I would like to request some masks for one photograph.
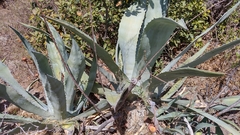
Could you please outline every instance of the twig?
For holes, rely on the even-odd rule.
[[[107,113],[103,116],[106,118],[111,116],[113,114],[110,112],[108,113]],[[96,120],[96,123],[100,123],[98,122],[102,121],[101,117],[100,119]]]
[[[163,80],[156,76],[152,75],[151,76],[156,79],[165,83],[167,83],[167,82]]]
[[[2,60],[1,62],[4,63],[7,57],[6,55]]]
[[[32,75],[33,77],[34,75],[34,73],[32,72],[30,67],[27,61],[28,60],[23,61],[25,62],[29,71]]]
[[[127,98],[130,94],[131,90],[136,86],[136,83],[131,82],[127,89],[123,91],[125,92],[122,93],[120,100],[119,98],[119,102],[118,102],[114,111],[117,112],[119,111],[117,110],[120,110],[125,103],[125,102]]]
[[[157,108],[155,107],[156,105],[156,103],[150,100],[149,99],[150,109],[150,110],[153,114],[153,118],[152,118],[154,125],[157,129],[160,134],[162,134],[162,130],[163,131],[159,125],[157,118],[157,111],[156,113]]]
[[[27,134],[25,130],[20,126],[17,127],[20,128],[21,131],[25,134]]]
[[[208,110],[214,103],[221,95],[227,88],[227,86],[223,88],[218,94],[218,95],[215,96],[207,106],[204,110],[204,112]]]
[[[186,118],[187,117],[182,118],[184,119],[184,122],[186,122],[188,128],[190,133],[190,135],[194,135],[193,130],[190,124]]]
[[[100,125],[100,127],[98,127],[97,131],[94,132],[94,135],[97,135],[101,130],[102,132],[102,129],[108,125],[110,123],[114,121],[114,118],[112,116],[111,118]]]
[[[203,11],[197,15],[187,22],[185,23],[187,24],[191,22],[195,19],[201,15],[205,12],[207,11]],[[220,1],[212,5],[211,7],[207,8],[207,10],[209,10],[215,6],[222,3],[223,2],[225,1],[223,0],[221,1]]]
[[[238,100],[234,103],[228,107],[221,111],[214,115],[217,117],[229,111],[233,108],[240,103],[240,99]]]
[[[89,98],[78,84],[73,76],[73,75],[70,69],[67,64],[64,60],[61,54],[60,56],[62,63],[63,61],[64,67],[65,67],[67,71],[74,83],[78,90],[79,89],[80,91],[88,101],[92,104],[94,108],[98,113],[102,114],[101,112],[96,106],[90,98]],[[53,35],[51,31],[50,30],[49,26],[47,25],[46,25],[49,32],[50,32],[50,37],[51,37],[58,52],[60,55],[60,51],[58,47],[57,46],[55,39],[54,40]],[[47,24],[47,22],[44,16],[44,20],[45,24]]]
[[[5,115],[4,115],[0,124],[0,127],[2,127],[4,121]],[[6,104],[4,104],[4,114],[6,114]]]
[[[39,81],[39,78],[36,78],[26,89],[26,91],[29,91],[33,88],[31,87],[35,82]]]
[[[228,86],[226,86],[223,88],[222,89],[211,101],[204,110],[205,111],[207,111],[214,103],[222,94],[223,92],[227,90]],[[231,74],[231,75],[226,78],[227,82],[225,83],[228,85],[232,77],[233,73],[233,71],[234,71],[239,67],[234,68],[234,69]]]
[[[108,29],[109,23],[108,19],[109,17],[109,13],[108,8],[106,2],[106,0],[103,0],[103,5],[105,8],[106,9],[105,14],[105,20],[106,18],[105,25],[105,30],[103,39],[105,40],[107,36]]]
[[[98,64],[98,60],[96,48],[95,40],[96,40],[93,27],[93,21],[92,10],[91,6],[92,8],[91,3],[91,1],[89,0],[89,5],[90,13],[91,27],[91,31],[93,42],[93,44],[94,48],[93,48],[95,59],[97,63],[97,70],[100,71],[99,68]],[[105,91],[102,81],[101,75],[100,72],[97,72],[101,85],[104,91]]]

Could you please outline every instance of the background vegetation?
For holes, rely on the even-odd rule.
[[[168,16],[176,20],[184,19],[189,29],[188,31],[182,30],[177,30],[177,33],[170,42],[168,47],[165,51],[169,59],[179,50],[188,44],[198,35],[216,21],[229,7],[237,2],[237,0],[232,1],[224,0],[220,2],[212,0],[206,2],[203,0],[170,0]],[[65,20],[72,23],[79,28],[91,36],[90,12],[89,8],[88,1],[80,0],[72,0],[66,1],[62,0],[48,1],[40,0],[37,2],[32,2],[32,14],[30,18],[31,24],[40,28],[45,29],[43,21],[38,16],[48,16]],[[115,46],[117,42],[117,35],[119,23],[124,11],[135,0],[117,0],[113,1],[109,0],[102,1],[93,1],[92,4],[93,25],[95,33],[94,33],[99,44],[105,48],[112,56],[114,53]],[[211,34],[216,40],[221,42],[221,43],[230,41],[236,38],[239,33],[239,17],[238,10],[228,19],[223,23],[217,27],[216,31],[212,32]],[[38,50],[45,50],[44,41],[45,43],[44,37],[41,33],[37,32],[30,33],[35,36],[28,36],[31,38],[30,41],[35,43],[35,47]],[[70,35],[66,34],[66,30],[58,25],[58,30],[68,46],[70,42]],[[86,47],[80,38],[76,39],[86,53],[90,51]],[[201,47],[203,44],[203,40],[199,39],[195,46],[196,47]],[[161,67],[161,62],[157,64]],[[218,13],[217,17],[215,13]]]
[[[170,0],[168,12],[168,16],[175,20],[184,19],[189,30],[177,29],[176,34],[170,41],[161,57],[157,61],[153,70],[154,74],[159,73],[167,62],[171,61],[173,57],[183,48],[187,45],[199,34],[217,21],[231,6],[235,4],[238,0],[229,1],[229,0],[218,1],[212,0],[204,1],[206,0]],[[91,35],[90,11],[88,1],[80,0],[72,0],[66,1],[62,0],[48,1],[40,0],[36,3],[33,3],[32,6],[31,25],[36,26],[42,29],[45,29],[43,21],[38,16],[48,16],[65,20],[72,23],[86,33]],[[92,4],[93,26],[97,42],[113,56],[115,53],[115,47],[117,43],[117,37],[120,20],[126,8],[128,8],[134,0],[116,0],[114,1],[108,0],[102,1],[93,1]],[[205,41],[210,40],[223,44],[236,39],[240,33],[239,25],[240,9],[237,9],[231,16],[218,26],[217,25],[216,29],[197,41],[194,46],[195,48],[199,48],[203,46]],[[38,32],[32,32],[29,37],[30,42],[34,43],[34,48],[39,51],[45,51],[45,36]],[[64,42],[70,47],[70,34],[68,34],[64,28],[57,24],[55,25],[63,38]],[[91,54],[91,49],[88,48],[85,42],[79,37],[75,36],[75,38],[79,44],[85,55],[88,58]]]

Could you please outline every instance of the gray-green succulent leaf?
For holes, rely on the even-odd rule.
[[[48,57],[51,67],[51,68],[53,72],[53,76],[58,79],[61,80],[62,76],[64,72],[64,66],[61,60],[60,55],[57,51],[56,47],[53,41],[49,38],[47,38],[47,45]]]
[[[94,48],[96,47],[96,53],[100,59],[104,61],[104,62],[110,70],[111,71],[112,71],[115,76],[118,82],[124,76],[125,76],[116,63],[115,63],[110,54],[106,51],[99,45],[89,36],[85,33],[73,25],[65,21],[57,19],[55,19],[47,17],[49,19],[54,22],[59,24],[63,26],[67,29],[69,30],[80,37],[85,41],[86,41],[89,46],[94,50],[95,50]],[[95,44],[95,47],[94,46]]]
[[[148,71],[144,71],[142,78],[140,81],[140,84],[150,78],[150,72],[157,59],[161,54],[166,44],[166,43],[169,39],[175,28],[178,26],[185,28],[185,26],[178,23],[168,18],[156,18],[158,19],[154,19],[150,22],[149,22],[144,30],[143,35],[141,39],[140,44],[136,53],[137,56],[132,78],[136,78],[145,67],[147,64],[148,68],[145,70],[150,70]]]
[[[200,57],[204,52],[210,44],[210,42],[209,42],[205,45],[197,52],[192,56],[190,57],[182,63],[181,64],[179,67],[181,67],[193,61],[194,61]]]
[[[82,120],[84,120],[82,119],[93,114],[97,112],[94,107],[91,107],[91,108],[76,116],[72,118],[70,118],[71,121]],[[110,108],[110,106],[106,99],[100,99],[100,100],[96,105],[95,103],[95,107],[96,107],[101,111],[105,109]]]
[[[63,119],[67,118],[66,105],[66,96],[64,90],[64,86],[62,82],[55,78],[51,76],[47,75],[45,76],[47,77],[45,89],[46,91],[46,97],[49,101],[48,103],[49,111],[53,116],[54,117],[53,119],[63,120]]]
[[[84,55],[80,49],[80,48],[75,40],[72,37],[72,47],[71,52],[67,61],[68,66],[73,75],[73,76],[77,83],[79,83],[82,76],[85,70],[86,65],[85,64],[85,59]],[[64,90],[66,94],[67,100],[67,109],[68,111],[73,110],[73,103],[75,96],[76,91],[74,82],[73,81],[69,73],[66,71],[64,74]]]
[[[47,103],[47,105],[31,94],[24,90],[12,76],[9,69],[2,63],[0,63],[0,77],[11,86],[0,85],[1,91],[0,90],[1,96],[22,109],[31,112],[40,116],[44,119],[49,119],[62,120],[71,117],[75,116],[79,113],[82,108],[82,105],[86,102],[86,98],[82,95],[77,105],[73,106],[73,100],[74,102],[76,92],[75,85],[67,70],[65,68],[64,62],[66,63],[70,70],[73,76],[76,81],[85,91],[87,96],[91,92],[95,83],[96,74],[97,68],[97,64],[94,59],[91,64],[90,74],[88,75],[84,72],[86,67],[85,62],[85,58],[76,41],[72,37],[72,48],[69,56],[68,55],[63,42],[60,36],[52,25],[48,23],[48,26],[52,35],[54,36],[52,40],[47,33],[47,42],[48,58],[42,54],[38,52],[36,52],[26,39],[16,30],[12,28],[22,41],[25,47],[32,58],[34,62],[39,73],[40,80],[42,82]],[[59,54],[58,49],[60,52]]]
[[[166,72],[161,73],[155,77],[152,78],[152,82],[151,82],[149,90],[152,91],[150,90],[155,90],[155,88],[159,86],[159,85],[172,80],[183,77],[189,76],[193,76],[210,77],[216,77],[224,75],[224,73],[212,72],[205,70],[201,70],[194,68],[187,67],[185,68],[180,68],[172,71]]]
[[[19,23],[26,27],[39,32],[42,33],[47,36],[50,37],[50,34],[45,31],[34,26],[29,25],[24,23]]]
[[[15,80],[7,66],[1,62],[0,63],[0,78],[2,79],[12,87],[14,91],[15,91],[24,98],[28,101],[32,103],[35,106],[40,108],[44,110],[48,110],[45,108],[47,108],[45,104],[37,98],[23,89],[21,85]],[[7,89],[3,87],[3,89],[6,89],[8,91],[11,89],[7,88]]]
[[[231,133],[235,135],[240,134],[240,132],[235,129],[234,127],[218,118],[212,115],[202,111],[203,110],[192,108],[193,107],[189,107],[187,108],[199,114],[200,115],[201,115],[209,119],[218,125],[222,127]]]
[[[30,100],[25,97],[17,91],[11,87],[0,84],[0,96],[5,99],[9,102],[13,104],[22,109],[35,114],[38,115],[43,118],[47,118],[51,117],[51,114],[46,110],[48,109],[46,105],[42,103],[41,104],[45,107],[41,107],[34,105],[34,102],[39,102],[34,100],[36,99],[33,98]],[[35,97],[29,93],[28,93],[25,90],[26,94],[29,94],[31,97]]]
[[[35,119],[30,118],[26,118],[21,116],[8,114],[0,114],[0,120],[4,120],[6,122],[21,123],[26,123],[41,122]]]
[[[67,51],[66,50],[65,45],[62,38],[61,37],[57,31],[50,23],[46,21],[47,24],[46,25],[48,26],[51,33],[53,37],[56,44],[56,46],[57,46],[61,56],[62,56],[62,57],[65,63],[67,61],[68,57]]]
[[[138,40],[139,40],[140,32],[144,20],[146,9],[146,2],[144,3],[142,2],[143,4],[134,4],[128,8],[121,20],[119,27],[118,34],[118,44],[120,48],[121,54],[123,56],[120,56],[123,62],[123,71],[128,78],[130,80],[131,80],[135,64],[137,44]],[[120,58],[116,58],[117,60]]]
[[[182,57],[192,46],[197,40],[206,34],[222,22],[237,8],[240,4],[240,1],[237,3],[231,8],[223,15],[222,16],[219,20],[210,27],[201,33],[200,35],[196,36],[194,40],[179,54],[161,71],[164,72],[171,70],[171,69]],[[217,52],[220,53],[220,52],[221,51]]]
[[[88,95],[92,92],[95,82],[97,70],[97,63],[95,57],[94,57],[92,62],[89,75],[88,75],[84,72],[81,79],[81,82],[80,82],[83,87],[83,89],[86,95]],[[78,103],[74,111],[73,112],[73,113],[78,114],[87,100],[85,96],[84,98],[84,95],[81,95],[78,101]]]
[[[175,83],[174,83],[172,87],[171,85],[171,87],[167,92],[167,93],[162,96],[161,99],[167,99],[172,97],[181,87],[187,78],[188,77],[185,77],[179,80]],[[161,91],[164,92],[166,91]],[[160,94],[162,93],[157,93]]]
[[[195,67],[200,64],[211,58],[216,55],[226,50],[234,47],[235,46],[240,44],[240,39],[238,39],[236,40],[231,42],[227,44],[221,46],[206,53],[200,57],[189,63],[182,66],[180,67]]]
[[[138,87],[139,86],[150,78],[150,72],[156,60],[161,54],[161,53],[174,30],[178,26],[187,29],[185,23],[181,19],[178,23],[168,18],[165,18],[167,7],[168,1],[159,1],[153,0],[149,1],[149,5],[147,1],[143,0],[134,4],[128,8],[124,15],[122,19],[119,27],[118,40],[116,49],[120,48],[120,52],[116,50],[116,59],[118,64],[122,65],[122,69],[124,73],[128,78],[129,80],[136,79],[141,73],[141,79],[137,83]],[[122,64],[119,62],[122,61]]]
[[[41,81],[43,86],[45,95],[46,95],[46,99],[48,108],[48,111],[51,113],[53,113],[53,107],[51,103],[51,102],[48,97],[49,97],[48,94],[47,89],[48,89],[46,85],[47,85],[48,81],[47,83],[47,75],[51,76],[52,75],[52,71],[48,61],[47,57],[42,54],[38,52],[33,51],[33,53],[32,51],[33,56],[32,58],[36,60],[36,64],[35,64],[38,70],[38,71],[40,78]]]

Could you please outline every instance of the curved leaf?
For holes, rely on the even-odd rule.
[[[149,3],[148,6],[146,14],[145,23],[144,21],[145,25],[145,26],[151,21],[155,18],[166,17],[168,4],[168,0],[149,0],[148,3]]]
[[[167,90],[169,91],[160,98],[162,99],[167,99],[173,96],[180,88],[183,84],[187,78],[186,77],[178,81],[172,86],[170,90]]]
[[[54,116],[54,119],[61,120],[66,118],[66,96],[64,91],[64,87],[61,81],[52,77],[48,75],[46,75],[47,79],[45,88],[47,93],[46,95],[49,100],[50,107],[51,105],[53,109],[48,111]]]
[[[85,111],[77,116],[74,117],[69,120],[71,121],[83,120],[83,118],[87,117],[97,112],[92,106],[91,108]],[[107,101],[108,100],[103,99],[99,99],[101,100],[95,105],[100,111],[104,110],[108,108],[110,108],[110,106]]]
[[[99,83],[94,83],[92,91],[93,93],[101,95],[106,95],[104,94],[106,91],[110,92],[113,91],[107,88],[102,88],[102,85],[98,84]]]
[[[11,87],[0,84],[0,97],[4,98],[5,99],[9,102],[24,110],[35,114],[41,116],[41,117],[46,119],[47,118],[51,116],[52,115],[48,112],[32,104],[32,102],[27,100],[27,99],[20,94],[18,92],[11,88]],[[7,118],[5,117],[0,117],[3,118]],[[47,111],[47,106],[46,109]]]
[[[170,99],[169,103],[168,103],[165,105],[159,108],[158,108],[156,116],[159,116],[169,109],[171,106],[172,108],[173,103],[174,103],[179,99],[175,98],[174,99]]]
[[[224,75],[223,73],[212,72],[204,70],[200,70],[195,68],[181,68],[179,69],[175,69],[177,70],[162,73],[157,76],[157,78],[152,78],[152,82],[150,86],[150,90],[154,89],[158,86],[163,83],[165,82],[160,81],[163,80],[166,82],[168,82],[168,81],[183,77],[189,76],[193,76],[210,77],[216,77]],[[157,79],[158,77],[159,79]],[[161,80],[159,80],[160,78]]]
[[[125,76],[116,64],[112,59],[112,56],[106,52],[103,48],[96,43],[95,42],[96,48],[96,53],[100,59],[101,58],[108,67],[114,74],[115,75],[117,76],[115,77],[120,77],[115,79],[121,79],[121,77]],[[56,19],[51,18],[47,17],[49,19],[56,23],[57,23],[65,27],[74,33],[79,36],[90,45],[91,48],[94,49],[94,40],[89,36],[77,28],[73,25],[68,23],[68,22],[62,20]]]
[[[48,28],[49,26],[49,30],[50,30],[56,44],[56,45],[58,48],[60,52],[60,54],[63,58],[64,61],[66,62],[68,58],[68,56],[67,52],[65,48],[65,45],[61,37],[54,27],[48,22],[46,21]],[[59,53],[57,50],[58,49],[55,49],[55,53]]]
[[[83,74],[82,79],[81,77],[81,82],[80,82],[81,84],[84,88],[84,93],[87,95],[89,95],[93,88],[95,82],[97,70],[97,65],[95,57],[94,57],[92,62],[90,71],[89,76],[87,74]],[[78,102],[78,106],[76,107],[75,112],[78,112],[79,113],[81,108],[82,108],[83,105],[86,101],[86,97],[83,95],[82,94]]]
[[[163,49],[170,37],[173,32],[177,26],[181,27],[186,28],[185,26],[180,23],[178,23],[171,19],[167,18],[157,18],[148,23],[144,31],[139,47],[136,58],[137,63],[136,65],[135,63],[133,79],[139,76],[141,70],[145,67],[147,63],[151,63],[149,65],[150,72],[157,59],[161,54]],[[144,82],[151,77],[149,71],[145,70],[145,72],[141,78],[141,82]]]
[[[142,37],[139,49],[137,53],[137,62],[138,62],[143,59],[144,60],[148,62],[151,58],[151,64],[148,66],[152,67],[158,57],[160,56],[164,46],[177,26],[187,29],[186,26],[173,20],[169,18],[157,18],[148,23],[145,29],[144,30],[143,37]]]
[[[120,94],[115,91],[105,91],[104,94],[106,98],[106,99],[111,106],[112,108],[113,106],[114,110],[121,97],[121,94]]]
[[[56,51],[56,49],[55,44],[50,40],[52,39],[47,38],[47,48],[48,56],[51,67],[54,77],[55,77],[59,80],[63,79],[62,78],[62,74],[64,73],[64,66],[61,60],[60,54]]]
[[[192,56],[190,57],[182,63],[179,67],[182,67],[182,65],[185,65],[195,60],[201,56],[210,44],[209,41],[207,44],[202,47],[199,51]]]
[[[47,106],[41,101],[37,98],[29,93],[23,89],[21,85],[15,80],[7,66],[1,62],[0,63],[0,78],[6,82],[19,94],[27,100],[37,107],[38,107],[44,110],[47,110]]]
[[[240,96],[229,96],[227,97],[218,99],[213,103],[217,103],[218,104],[230,106],[232,104],[236,102],[240,99]],[[240,103],[239,105],[235,106],[236,107],[240,107]]]
[[[27,50],[29,54],[32,58],[34,62],[35,66],[36,65],[38,72],[40,68],[46,75],[47,74],[52,75],[52,72],[50,68],[48,67],[50,67],[48,63],[44,63],[47,65],[39,65],[38,61],[35,57],[34,52],[37,53],[31,45],[18,31],[11,27],[10,27],[18,36],[21,40],[23,44]],[[45,66],[45,68],[41,68],[41,67]],[[41,78],[41,75],[40,76]]]
[[[51,113],[52,108],[51,104],[48,98],[48,97],[47,93],[48,94],[46,91],[46,85],[47,79],[46,75],[52,75],[51,67],[50,67],[47,57],[42,54],[38,52],[34,52],[33,50],[32,55],[33,53],[33,57],[36,61],[36,63],[35,63],[39,73],[40,79],[44,88],[45,96],[46,94],[46,99],[48,107],[48,108],[50,111]]]
[[[68,60],[67,63],[77,83],[79,83],[80,80],[82,75],[85,70],[85,59],[84,55],[78,45],[76,41],[72,38],[72,47],[70,55]],[[64,85],[64,89],[67,99],[66,98],[67,105],[67,109],[68,111],[73,110],[73,103],[75,96],[76,89],[75,91],[74,87],[75,85],[73,81],[68,72],[65,72],[64,77],[65,84]]]
[[[237,135],[240,134],[240,132],[235,129],[235,128],[219,119],[220,118],[217,118],[205,112],[204,112],[201,110],[189,107],[188,108],[193,111],[194,111],[199,114],[209,119],[220,126],[227,130],[229,132],[233,134],[233,135]]]
[[[30,56],[32,57],[35,64],[37,63],[36,59],[34,59],[32,52],[33,51],[35,51],[33,47],[31,45],[18,31],[13,28],[14,27],[9,26],[17,35],[20,39],[27,50]]]
[[[233,121],[225,119],[222,120],[227,123],[232,125],[233,126],[238,130],[240,131],[240,127]]]
[[[98,70],[110,81],[108,82],[117,83],[117,81],[114,74],[113,73],[106,70],[106,68],[100,66],[99,65]]]
[[[26,123],[41,122],[35,119],[22,117],[22,116],[15,115],[5,114],[0,114],[0,120],[4,121],[5,122],[20,123]]]
[[[217,110],[222,110],[233,104],[239,100],[240,98],[240,96],[228,96],[230,97],[221,98],[217,99],[214,103],[217,105],[211,106],[212,109]],[[237,105],[232,108],[233,109],[229,109],[232,111],[233,110],[240,110],[240,104],[237,104]]]
[[[221,111],[227,108],[228,107],[230,106],[222,105],[214,105],[209,108],[219,111]],[[236,107],[234,107],[229,110],[230,111],[240,111],[240,108]],[[238,106],[239,106],[239,105],[238,104]]]
[[[159,120],[170,120],[174,118],[185,117],[195,115],[193,114],[181,112],[170,112],[164,115],[160,115],[159,117],[156,118]]]
[[[53,74],[51,68],[50,64],[49,66],[48,58],[41,53],[33,51],[32,54],[33,52],[33,58],[37,60],[36,61],[35,66],[37,67],[41,81],[44,83],[46,78],[45,74],[46,75],[50,75],[52,76]]]
[[[133,4],[129,7],[122,18],[119,26],[118,35],[118,43],[121,51],[123,64],[123,71],[128,78],[130,80],[131,80],[134,68],[135,63],[136,59],[135,61],[138,40],[141,33],[140,31],[144,20],[146,8],[146,2],[141,2]]]
[[[195,134],[200,130],[205,128],[209,128],[214,126],[214,125],[207,123],[199,123],[195,128]]]
[[[240,1],[237,3],[222,16],[217,22],[210,27],[204,31],[193,40],[182,52],[165,67],[162,71],[163,72],[169,71],[178,61],[192,46],[197,40],[206,34],[210,31],[216,26],[225,20],[240,4]]]
[[[38,28],[24,23],[19,23],[26,27],[39,32],[44,34],[49,37],[50,37],[50,34],[43,30]]]
[[[221,46],[208,52],[202,56],[195,60],[181,67],[194,67],[202,63],[216,55],[226,50],[227,49],[229,49],[235,46],[235,45],[239,45],[240,43],[240,39],[236,40],[227,44]]]

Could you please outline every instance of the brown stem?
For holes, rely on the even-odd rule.
[[[89,0],[89,5],[90,13],[91,27],[91,31],[93,42],[93,47],[94,45],[93,50],[94,54],[96,62],[97,62],[97,70],[100,71],[99,68],[98,64],[98,60],[96,48],[95,38],[96,40],[94,31],[93,26],[93,21],[92,10],[91,6],[92,8],[91,3],[91,1]],[[97,72],[101,85],[104,91],[105,91],[102,81],[102,79],[100,73],[101,72]]]

